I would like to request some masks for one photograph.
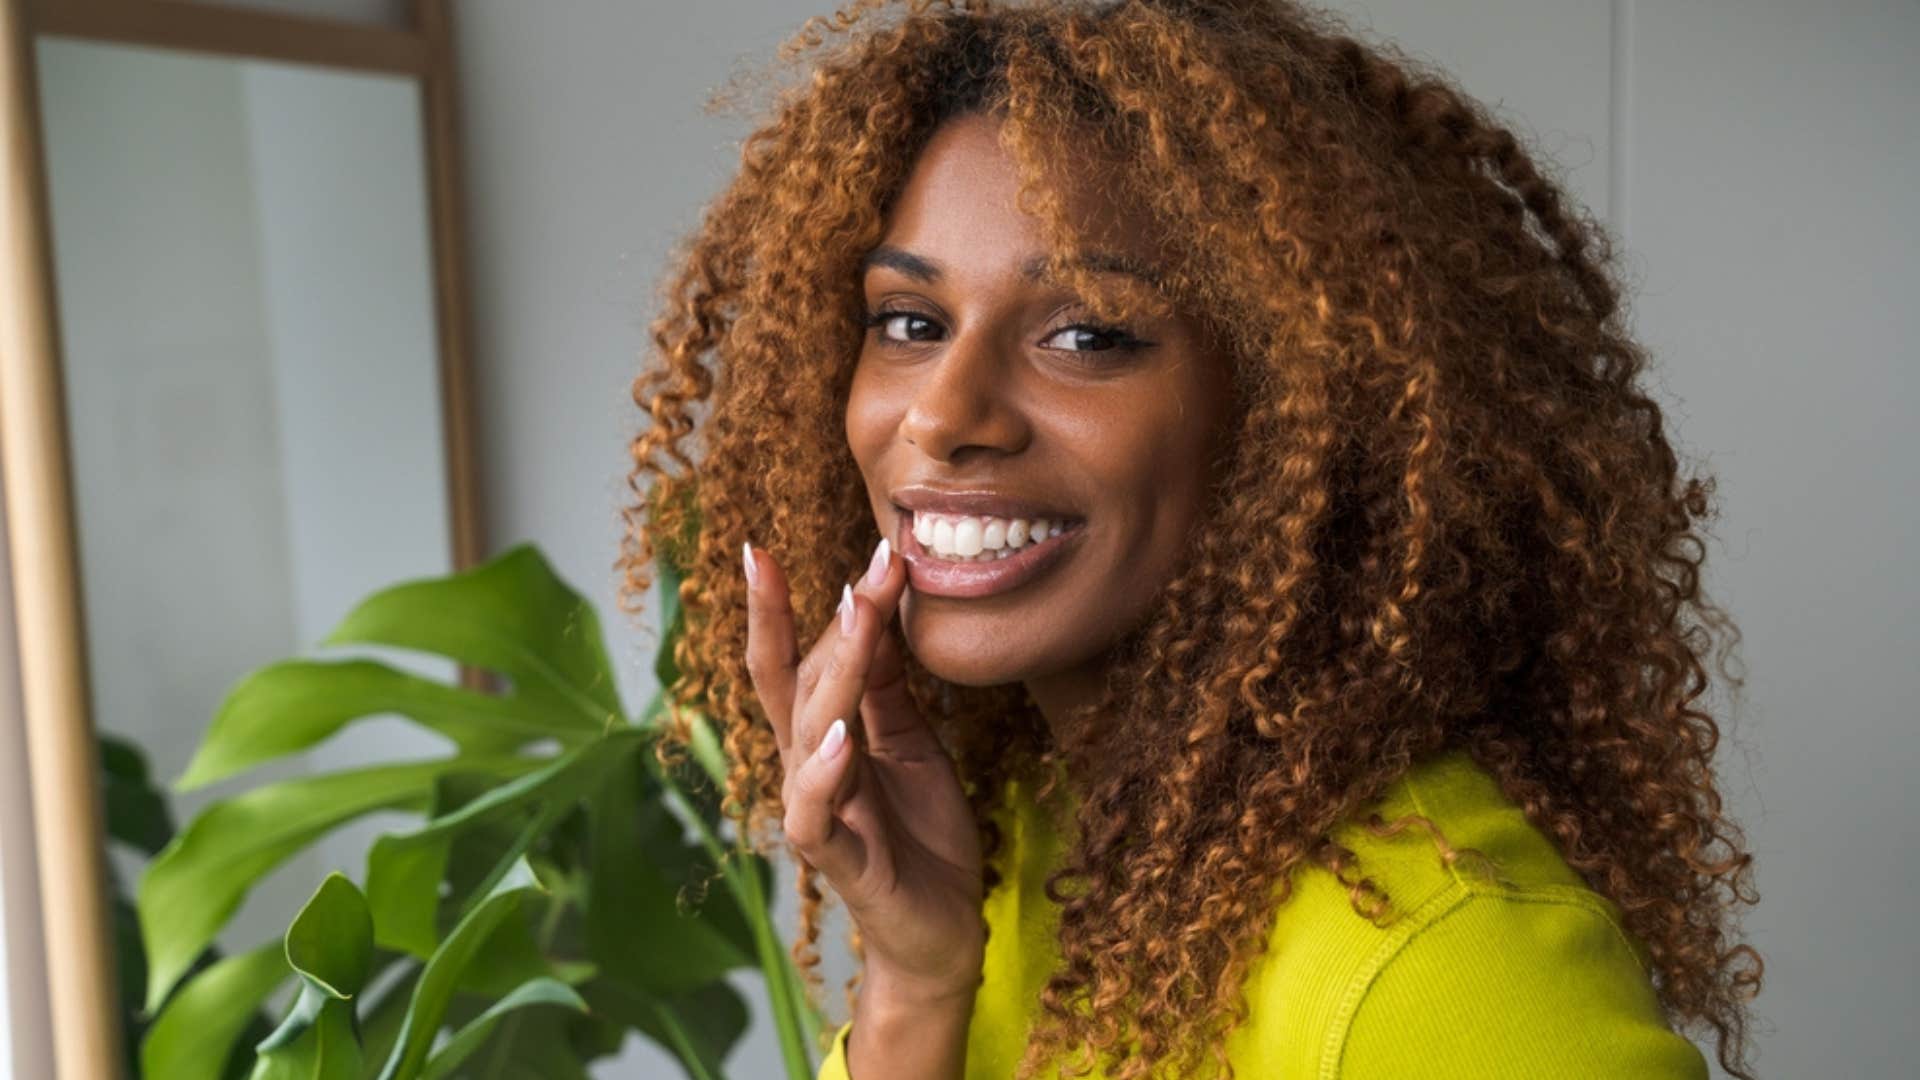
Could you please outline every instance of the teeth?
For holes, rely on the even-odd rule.
[[[981,552],[983,525],[976,519],[968,518],[960,521],[953,527],[953,553],[965,557],[977,555]]]
[[[1010,519],[965,515],[945,515],[929,513],[913,513],[911,531],[920,544],[939,556],[960,561],[984,561],[1006,557],[1018,550],[1060,534],[1062,525],[1055,519]]]
[[[999,519],[989,519],[983,531],[982,538],[982,546],[989,550],[998,551],[1007,547],[1007,524]]]

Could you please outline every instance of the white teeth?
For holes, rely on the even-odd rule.
[[[982,534],[982,546],[989,550],[999,551],[1007,546],[1007,526],[1005,522],[999,519],[990,519]]]
[[[955,554],[968,557],[979,554],[982,549],[982,524],[976,519],[968,518],[962,520],[955,525],[953,532],[953,550]]]
[[[912,533],[922,546],[940,557],[964,561],[981,561],[1007,557],[1022,548],[1058,535],[1064,530],[1058,519],[1008,519],[968,515],[945,515],[915,512],[912,517]]]

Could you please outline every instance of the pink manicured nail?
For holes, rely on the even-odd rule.
[[[819,758],[829,762],[835,758],[845,742],[846,725],[843,719],[836,719],[827,730],[818,749]]]
[[[758,573],[750,541],[743,543],[743,555],[746,579],[750,589],[757,585]]]
[[[878,586],[883,582],[888,571],[890,546],[888,538],[883,537],[875,549],[867,574],[867,580],[870,585]]]
[[[853,596],[850,585],[843,585],[843,593],[840,605],[841,627],[843,635],[850,635],[854,628],[856,614],[853,602]]]

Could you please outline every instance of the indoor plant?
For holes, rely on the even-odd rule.
[[[381,646],[429,652],[501,675],[511,686],[488,694],[418,677],[369,659],[281,661],[248,675],[227,697],[178,787],[199,787],[321,742],[362,716],[395,712],[452,740],[453,755],[275,782],[208,806],[160,851],[139,883],[138,909],[147,957],[146,1009],[154,1014],[140,1050],[145,1075],[173,1080],[215,1076],[257,1005],[291,977],[300,992],[278,1031],[259,1043],[253,1075],[404,1078],[443,1075],[461,1061],[477,1076],[585,1077],[584,1063],[615,1052],[631,1029],[667,1047],[694,1078],[720,1077],[720,1061],[746,1025],[746,1007],[722,976],[755,965],[764,973],[789,1076],[812,1077],[821,1021],[769,919],[770,868],[718,811],[725,758],[712,732],[695,712],[694,767],[663,767],[653,750],[674,672],[671,649],[685,617],[678,603],[679,570],[669,549],[659,559],[663,635],[655,666],[663,691],[633,720],[620,707],[594,609],[559,580],[533,546],[521,545],[468,572],[392,586],[361,602],[323,644]],[[382,837],[370,850],[362,883],[332,874],[278,940],[187,974],[255,880],[348,819],[392,808],[422,813],[419,829]],[[719,880],[696,904],[687,894]],[[455,1035],[435,1050],[442,1027]]]

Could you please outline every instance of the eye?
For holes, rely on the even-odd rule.
[[[1065,351],[1111,351],[1130,352],[1152,344],[1134,336],[1123,327],[1105,326],[1088,323],[1079,323],[1058,330],[1042,342],[1064,337],[1076,343]]]
[[[881,338],[889,342],[905,344],[930,339],[911,337],[912,329],[907,330],[909,336],[904,338],[892,336],[884,331],[886,327],[897,322],[909,325],[916,324],[937,328],[931,319],[918,313],[903,309],[883,309],[867,314],[863,324],[868,328],[882,328]]]

